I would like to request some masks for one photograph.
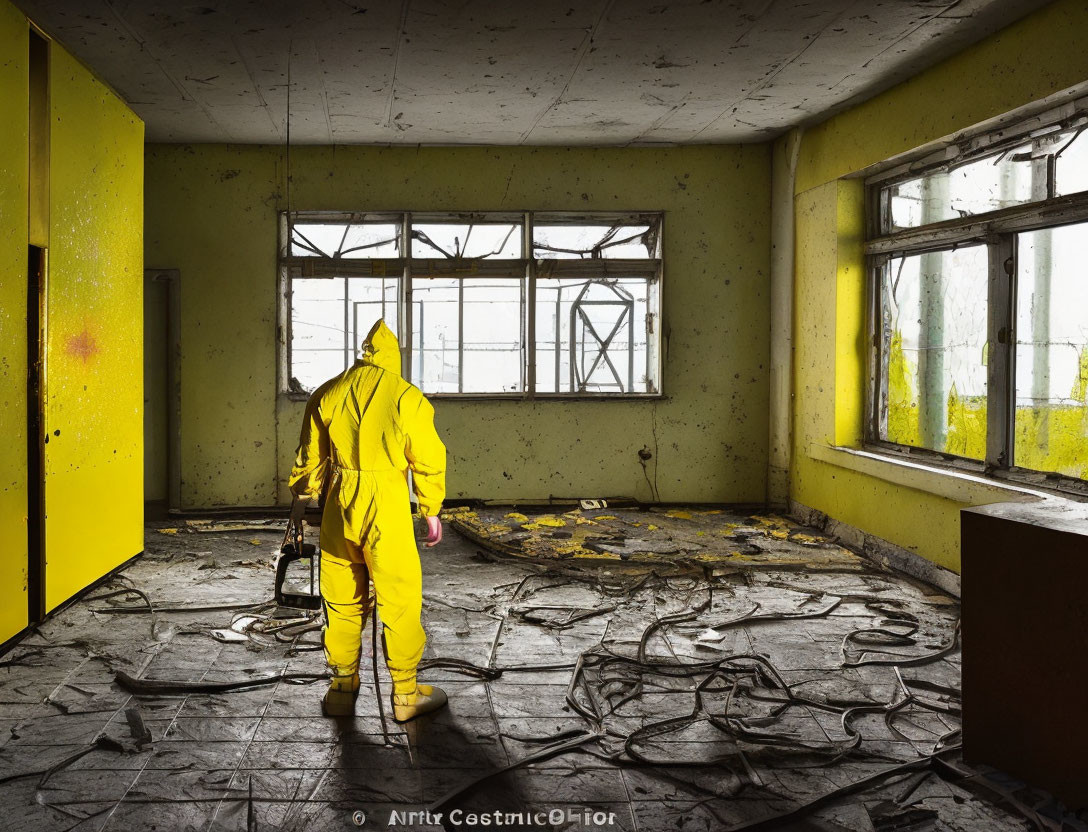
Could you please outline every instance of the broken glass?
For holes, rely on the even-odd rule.
[[[329,258],[396,258],[402,256],[399,251],[400,227],[399,223],[362,221],[354,222],[295,222],[291,227],[291,256],[311,256]]]
[[[974,246],[891,259],[884,269],[882,293],[883,344],[882,349],[882,440],[980,460],[985,458],[987,417],[986,378],[988,255],[986,246]]]
[[[1080,224],[1019,234],[1016,333],[1016,396],[1014,462],[1016,466],[1088,479],[1088,282],[1084,282],[1083,252],[1088,233],[1088,224]]]
[[[458,222],[423,222],[411,224],[411,256],[417,258],[473,259],[518,259],[522,257],[522,225],[517,223]]]
[[[522,212],[464,213],[370,213],[292,212],[293,224],[281,226],[289,238],[281,265],[291,285],[291,355],[288,391],[299,393],[310,390],[354,362],[362,338],[376,319],[383,318],[396,331],[400,319],[399,299],[412,294],[411,332],[405,331],[413,380],[429,393],[525,393],[531,363],[546,370],[538,387],[545,393],[657,393],[659,388],[656,332],[661,221],[660,214],[548,213],[537,215],[534,244],[541,289],[536,301],[530,299],[525,247],[527,214]],[[548,333],[537,340],[545,353],[534,358],[524,335],[530,313],[537,316]],[[598,268],[592,261],[612,260]]]
[[[1056,195],[1062,196],[1080,192],[1088,191],[1088,132],[1082,127],[1074,136],[1057,154],[1055,175],[1056,183]]]
[[[613,224],[553,224],[545,222],[534,223],[533,234],[533,256],[538,258],[565,259],[594,259],[609,258],[632,259],[653,259],[658,257],[658,222],[621,222]]]
[[[1057,194],[1068,194],[1088,188],[1088,142],[1081,140],[1080,128],[1035,137],[1017,146],[945,169],[940,169],[884,188],[890,210],[882,233],[918,227],[933,223],[967,217],[1046,199]]]

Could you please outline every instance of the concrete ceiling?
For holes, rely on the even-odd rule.
[[[284,142],[290,68],[291,143],[602,145],[739,142],[769,139],[792,125],[813,121],[896,83],[1045,4],[1045,0],[531,0],[524,2],[479,0],[203,0],[203,4],[157,0],[15,0],[42,26],[114,86],[146,122],[148,142]]]

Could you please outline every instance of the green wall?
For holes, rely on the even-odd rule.
[[[663,401],[437,401],[437,421],[450,450],[449,496],[499,499],[615,495],[651,498],[637,453],[644,445],[654,451],[661,500],[763,502],[766,476],[770,153],[767,145],[659,149],[293,147],[291,208],[346,210],[665,210],[665,236]],[[282,147],[148,145],[146,157],[146,260],[149,267],[181,269],[181,420],[182,504],[184,508],[281,503],[304,405],[276,396],[277,326],[277,212],[286,208]]]
[[[795,262],[793,460],[791,471],[791,499],[959,571],[959,513],[962,508],[1021,496],[994,483],[962,479],[950,484],[948,475],[859,459],[834,448],[861,446],[865,368],[864,260],[861,243],[864,194],[858,174],[870,166],[1044,98],[1067,99],[1062,91],[1088,81],[1088,50],[1084,50],[1083,33],[1088,30],[1088,5],[1060,0],[952,58],[881,95],[803,133],[795,182]],[[776,146],[775,159],[783,158],[786,138]],[[774,175],[786,175],[785,167],[776,163]]]

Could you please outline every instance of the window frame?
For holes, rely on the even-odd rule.
[[[518,279],[522,286],[521,321],[521,373],[523,390],[510,392],[427,392],[428,399],[529,401],[554,399],[567,401],[656,400],[665,398],[662,322],[665,313],[663,249],[665,210],[634,211],[304,211],[278,212],[277,258],[278,274],[278,395],[289,400],[306,401],[311,393],[291,387],[292,349],[292,281],[297,278],[394,277],[398,282],[398,332],[402,353],[402,375],[413,383],[413,281],[431,278],[475,278]],[[647,370],[653,370],[656,389],[646,392],[568,391],[539,393],[536,389],[536,288],[538,275],[549,278],[643,277],[655,287],[656,303],[647,307]],[[472,257],[455,259],[406,257],[374,258],[299,256],[291,255],[291,225],[300,221],[340,222],[365,219],[369,221],[391,220],[400,223],[399,251],[411,253],[413,219],[425,222],[519,222],[522,227],[522,258],[505,259]],[[656,258],[533,258],[533,225],[609,224],[647,222],[656,226]]]
[[[947,469],[963,471],[1088,499],[1088,480],[1014,465],[1016,400],[1016,320],[1019,265],[1018,234],[1088,222],[1088,191],[1054,197],[1054,160],[1048,161],[1048,198],[996,210],[889,232],[883,230],[891,227],[889,186],[953,167],[1017,146],[1032,138],[1075,127],[1088,130],[1088,117],[1082,109],[1063,109],[1030,118],[999,131],[974,135],[918,160],[897,165],[865,179],[866,219],[865,265],[866,287],[866,382],[863,439],[863,448]],[[986,245],[988,255],[987,327],[986,452],[983,461],[882,439],[884,409],[882,338],[883,270],[892,259],[960,248],[970,245]]]

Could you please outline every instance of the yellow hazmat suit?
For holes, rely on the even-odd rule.
[[[308,402],[297,455],[288,485],[297,497],[319,497],[327,476],[331,478],[320,530],[321,566],[320,586],[326,613],[324,644],[327,661],[335,677],[350,677],[358,673],[363,624],[369,611],[369,580],[373,580],[380,619],[383,625],[386,655],[396,695],[416,692],[416,669],[426,641],[420,620],[422,601],[421,566],[412,523],[408,481],[408,470],[423,513],[438,516],[445,493],[446,451],[433,426],[434,409],[418,389],[400,376],[401,360],[397,338],[381,320],[370,330],[361,358],[354,366],[317,388]]]

